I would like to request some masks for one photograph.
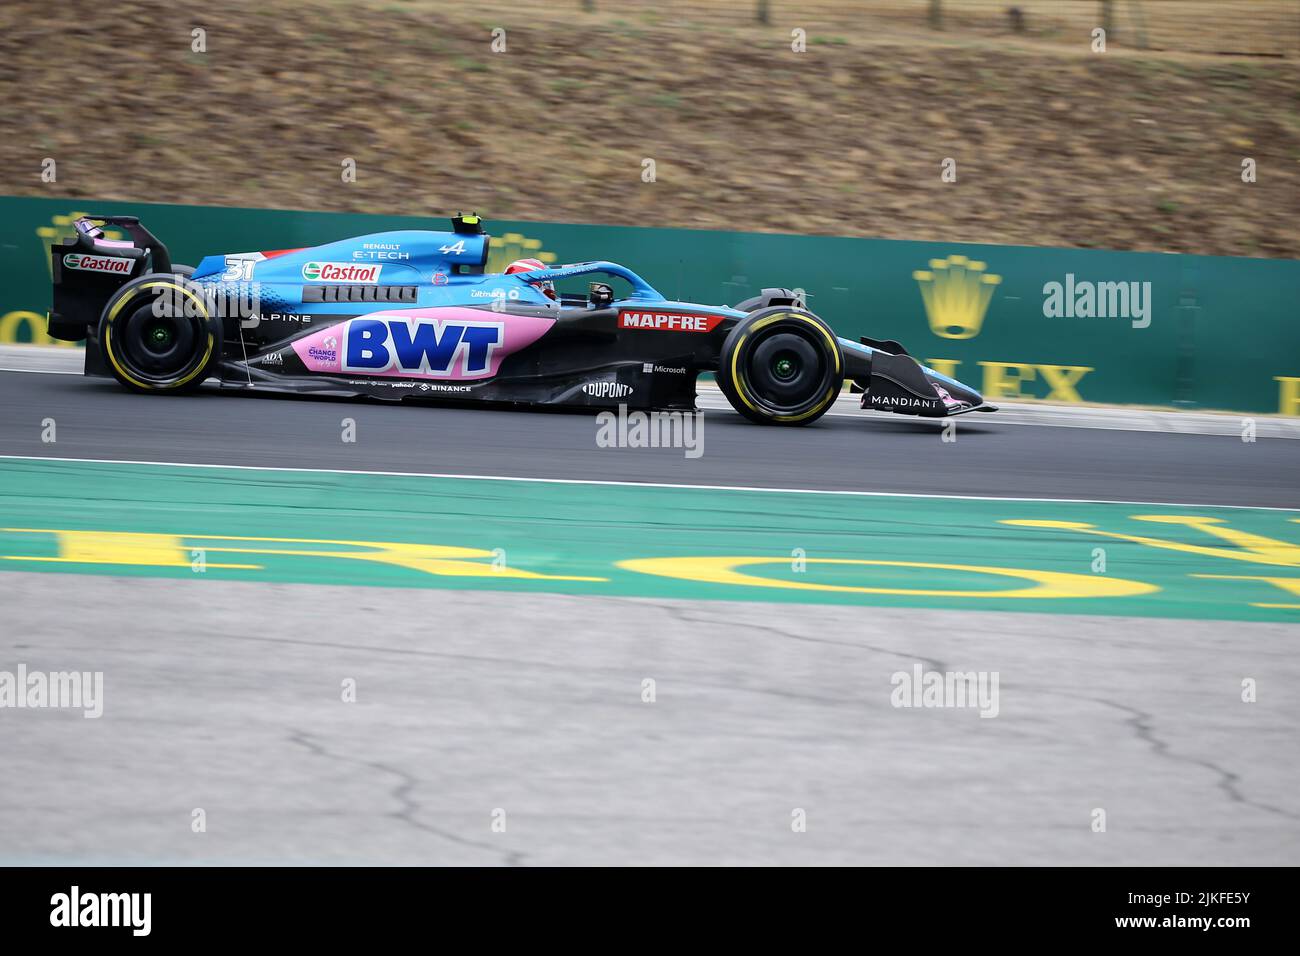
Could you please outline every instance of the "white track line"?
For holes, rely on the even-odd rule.
[[[235,470],[425,478],[438,479],[518,482],[581,485],[793,494],[919,498],[925,499],[1134,505],[1148,507],[1191,508],[1227,508],[1300,513],[1300,509],[1272,506],[1136,501],[1127,500],[944,494],[828,489],[788,488],[589,479],[553,478],[519,476],[410,472],[282,466],[267,466],[208,463],[0,455],[0,460],[40,462],[61,462],[189,468],[221,468]]]

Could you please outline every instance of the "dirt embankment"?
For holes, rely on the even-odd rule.
[[[1292,257],[1300,256],[1300,65],[1295,61],[1106,54],[997,40],[932,42],[869,35],[811,36],[806,53],[791,52],[789,33],[781,30],[647,28],[607,16],[488,16],[471,6],[430,9],[429,4],[346,5],[325,0],[232,0],[191,14],[164,0],[80,5],[63,13],[38,0],[11,0],[0,9],[0,193],[439,215],[466,207],[490,217]],[[40,180],[45,157],[57,160],[57,183]],[[506,51],[492,52],[493,26],[505,27]],[[192,29],[205,29],[206,52],[192,51]],[[1257,182],[1242,183],[1244,159],[1256,163]],[[942,163],[955,160],[956,182],[942,181]],[[346,161],[356,161],[356,182],[342,181]]]

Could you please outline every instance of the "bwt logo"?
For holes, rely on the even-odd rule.
[[[402,317],[385,321],[370,319],[354,319],[349,323],[344,350],[344,370],[377,375],[392,370],[414,374],[458,374],[468,377],[482,377],[490,374],[494,351],[503,344],[504,324],[489,322],[460,322]]]

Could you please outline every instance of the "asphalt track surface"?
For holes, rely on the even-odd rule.
[[[1300,690],[1294,625],[829,607],[471,592],[8,573],[4,583],[24,598],[7,609],[0,657],[39,669],[76,667],[104,672],[103,717],[87,720],[77,710],[1,710],[0,860],[8,863],[747,864],[1052,864],[1239,865],[1294,864],[1300,857]],[[889,677],[920,662],[933,669],[988,667],[1002,674],[997,719],[966,709],[895,709]],[[1240,702],[1239,677],[1258,679],[1260,703]],[[341,702],[342,681],[355,680],[356,703]],[[1092,831],[1094,809],[1107,811],[1106,832]],[[206,812],[206,832],[190,829],[195,808]],[[641,696],[645,679],[657,682],[653,703]],[[795,810],[806,813],[806,831],[791,829]],[[497,810],[505,811],[506,832],[491,829]]]
[[[153,578],[4,571],[0,669],[104,671],[104,716],[93,721],[72,710],[0,710],[0,863],[749,864],[1294,864],[1300,860],[1300,668],[1294,624],[833,606]],[[704,456],[686,460],[679,449],[597,449],[593,416],[220,395],[152,399],[75,376],[0,372],[0,455],[795,488],[1296,507],[1300,442],[1004,424],[991,415],[961,421],[953,444],[931,422],[834,416],[809,429],[761,429],[724,410],[707,412]],[[890,675],[920,664],[931,670],[996,670],[1002,681],[997,720],[966,710],[891,707]],[[67,517],[94,488],[50,488]],[[1259,703],[1240,701],[1242,679],[1258,681]],[[342,418],[356,419],[356,443],[340,441]],[[42,420],[55,420],[57,442],[41,442]],[[340,685],[356,681],[356,703],[341,702]],[[203,809],[207,830],[193,832],[193,811]],[[1105,833],[1093,830],[1097,808],[1108,814]],[[643,699],[644,680],[656,681],[656,700]]]
[[[956,421],[955,441],[941,441],[941,424],[867,413],[858,418],[834,415],[804,429],[754,426],[727,409],[705,412],[704,454],[692,460],[679,449],[599,448],[596,443],[597,425],[593,413],[524,411],[280,397],[207,389],[193,396],[136,396],[109,381],[72,375],[0,372],[0,454],[8,455],[326,469],[960,495],[1291,507],[1300,507],[1300,442],[1272,438],[1244,443],[1238,435],[1166,434],[1105,429],[999,425],[996,415],[968,415]],[[43,421],[55,421],[57,441],[42,442]],[[343,442],[343,419],[355,420],[355,442]]]

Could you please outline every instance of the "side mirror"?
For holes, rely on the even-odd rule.
[[[600,282],[591,282],[589,285],[589,293],[588,298],[591,305],[597,308],[601,308],[606,307],[612,304],[614,297],[613,287],[608,284]]]

